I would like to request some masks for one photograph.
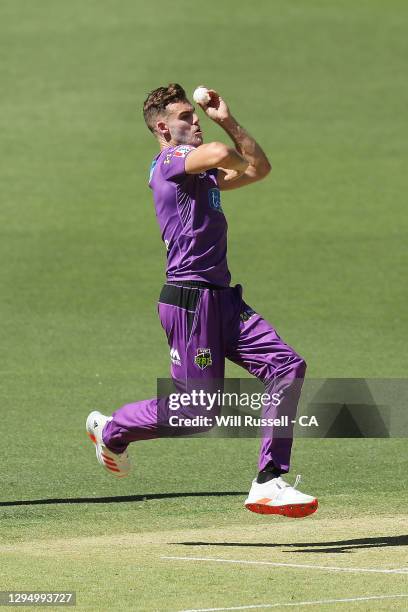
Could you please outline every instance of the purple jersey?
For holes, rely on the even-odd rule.
[[[228,269],[226,257],[227,249],[227,223],[221,207],[220,196],[217,181],[217,169],[208,170],[200,174],[185,174],[185,158],[195,147],[188,145],[180,145],[163,149],[153,160],[150,171],[149,185],[153,192],[156,212],[163,240],[167,249],[167,267],[166,274],[168,280],[198,280],[221,286],[229,286],[231,276]]]

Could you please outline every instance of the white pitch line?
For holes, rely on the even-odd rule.
[[[162,559],[174,560],[203,561],[223,563],[252,564],[250,565],[265,565],[277,567],[281,567],[298,568],[318,570],[351,572],[370,573],[404,574],[408,574],[408,569],[401,568],[391,569],[369,568],[338,567],[334,566],[322,566],[302,564],[286,563],[263,561],[239,560],[229,559],[194,557],[172,556],[161,556]]]
[[[244,610],[248,609],[281,607],[322,604],[341,603],[356,602],[360,601],[377,600],[401,598],[407,598],[408,594],[404,595],[395,595],[373,596],[357,597],[353,598],[337,599],[305,601],[285,603],[263,604],[241,606],[229,607],[215,608],[195,609],[183,610],[179,612],[217,612],[233,610]]]

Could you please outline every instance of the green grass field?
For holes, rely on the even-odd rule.
[[[309,377],[402,377],[406,376],[407,289],[407,82],[406,75],[408,8],[403,0],[340,0],[335,3],[324,0],[208,2],[204,4],[99,0],[3,0],[0,5],[0,184],[1,404],[2,460],[0,464],[0,590],[76,590],[78,609],[172,611],[255,606],[259,609],[313,606],[320,610],[406,610],[406,573],[383,571],[407,569],[406,440],[295,440],[292,474],[303,473],[305,489],[319,496],[320,508],[315,516],[299,521],[249,514],[242,505],[256,468],[258,440],[182,439],[138,443],[130,449],[135,468],[128,480],[116,481],[99,467],[84,432],[85,417],[92,408],[108,414],[125,403],[155,395],[156,378],[168,375],[168,347],[156,315],[156,302],[164,277],[164,254],[146,177],[156,144],[142,121],[141,105],[149,90],[174,80],[191,92],[200,82],[219,90],[236,116],[260,142],[272,161],[273,173],[262,183],[222,195],[229,224],[229,263],[234,282],[243,283],[246,301],[275,325],[282,337],[307,359]],[[225,138],[219,128],[202,119],[206,140]],[[241,370],[229,364],[227,376],[241,376]]]

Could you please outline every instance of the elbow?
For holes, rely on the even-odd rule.
[[[250,171],[250,175],[252,179],[258,181],[263,179],[271,172],[272,168],[272,167],[268,160],[265,160],[265,161],[252,166]]]
[[[258,170],[259,175],[262,179],[266,177],[271,171],[272,170],[272,166],[268,160],[265,160],[265,162],[261,164],[261,165]]]

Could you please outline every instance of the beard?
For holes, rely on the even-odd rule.
[[[172,136],[172,140],[177,143],[182,145],[186,145],[199,146],[202,142],[202,133],[198,134],[194,132],[187,131],[181,130],[175,130]]]

